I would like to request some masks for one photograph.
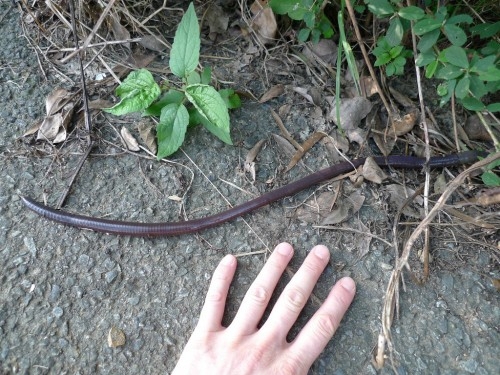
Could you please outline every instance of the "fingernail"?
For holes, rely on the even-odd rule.
[[[355,283],[353,279],[349,277],[346,277],[340,280],[340,285],[345,289],[350,292],[354,292],[356,288]]]
[[[276,251],[280,254],[284,256],[288,256],[293,253],[293,249],[291,245],[287,243],[281,243],[276,247]]]
[[[325,246],[318,246],[314,248],[314,254],[320,259],[326,259],[330,256],[329,251]]]
[[[225,265],[229,265],[233,264],[235,257],[229,254],[222,259],[221,264]]]

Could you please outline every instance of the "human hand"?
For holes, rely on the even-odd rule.
[[[321,245],[315,246],[279,298],[267,320],[260,329],[257,328],[272,294],[282,274],[293,255],[293,247],[289,244],[283,243],[278,245],[247,292],[232,323],[226,328],[221,325],[228,291],[236,269],[236,258],[230,254],[223,258],[214,273],[197,326],[187,344],[173,372],[174,375],[195,374],[229,374],[233,375],[256,374],[307,374],[309,368],[325,347],[335,332],[341,320],[352,301],[355,293],[355,285],[353,280],[347,277],[340,280],[334,286],[323,304],[293,341],[288,344],[286,337],[311,293],[320,275],[328,263],[330,254],[327,248]]]

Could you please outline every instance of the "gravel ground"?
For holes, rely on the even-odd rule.
[[[294,209],[314,191],[304,192],[233,222],[197,235],[152,239],[118,237],[63,227],[41,219],[23,208],[19,195],[26,195],[55,204],[84,147],[83,142],[70,142],[65,148],[50,150],[19,138],[35,120],[43,116],[45,96],[58,84],[52,72],[47,82],[41,75],[36,56],[23,37],[16,8],[7,13],[11,3],[0,2],[0,15],[4,15],[0,27],[0,124],[0,250],[1,272],[0,295],[0,372],[8,374],[158,374],[171,372],[196,322],[212,271],[226,253],[240,254],[239,267],[231,292],[226,320],[230,321],[247,288],[264,263],[265,255],[248,253],[272,248],[282,240],[292,243],[297,251],[290,268],[295,271],[312,246],[320,242],[329,246],[333,258],[314,292],[322,299],[336,279],[349,274],[358,284],[358,294],[337,334],[311,369],[311,374],[376,374],[370,356],[379,332],[382,302],[394,259],[393,251],[382,242],[372,241],[370,252],[359,261],[350,233],[318,230],[294,218]],[[196,163],[196,167],[180,152],[174,160],[182,165],[161,163],[122,153],[114,147],[103,145],[91,155],[80,174],[66,203],[68,211],[143,221],[179,220],[179,205],[165,197],[185,194],[193,170],[194,179],[186,196],[186,212],[190,219],[223,210],[226,204],[209,182],[214,183],[233,204],[248,200],[246,194],[222,182],[220,177],[254,193],[262,193],[307,173],[299,167],[286,177],[279,173],[288,162],[272,141],[271,133],[276,131],[267,106],[248,103],[232,114],[234,147],[225,146],[199,128],[191,132],[184,151]],[[396,367],[398,374],[497,374],[500,367],[500,311],[498,295],[484,275],[498,275],[498,268],[492,268],[491,250],[451,241],[435,247],[434,258],[449,267],[432,266],[430,281],[420,287],[406,278],[406,291],[401,294],[400,316],[393,326]],[[384,228],[388,219],[380,206],[376,187],[366,184],[360,189],[367,199],[359,215],[365,221]],[[238,169],[248,150],[259,139],[269,140],[258,160],[257,183],[251,184]],[[125,346],[108,348],[107,336],[111,326],[121,329],[126,335]],[[327,165],[328,159],[318,149],[305,159],[305,164],[314,170]],[[308,119],[308,108],[297,109],[294,121],[302,131]],[[118,142],[114,131],[104,125],[96,131],[111,142]],[[293,332],[307,320],[317,306],[309,303]],[[390,240],[390,230],[376,233]],[[379,374],[389,374],[393,371],[387,365]]]

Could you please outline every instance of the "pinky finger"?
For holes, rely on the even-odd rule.
[[[324,303],[314,315],[291,344],[290,349],[291,354],[300,358],[311,365],[323,350],[336,331],[345,313],[353,300],[355,293],[355,285],[353,280],[349,278],[343,278],[334,286]]]
[[[236,269],[236,258],[232,255],[226,255],[219,264],[214,272],[207,294],[204,305],[201,312],[199,321],[196,329],[206,332],[213,332],[221,329],[221,322],[223,317],[227,295],[232,280]]]

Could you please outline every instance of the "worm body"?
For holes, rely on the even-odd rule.
[[[177,222],[150,223],[130,222],[104,219],[75,214],[49,207],[28,197],[22,197],[23,202],[27,208],[48,219],[65,225],[118,235],[145,237],[174,236],[196,232],[216,226],[288,196],[293,195],[307,188],[353,170],[364,163],[365,157],[348,162],[342,162],[316,172],[282,187],[264,194],[261,196],[217,214],[199,219]],[[431,158],[427,166],[433,168],[440,168],[464,164],[470,164],[478,160],[478,153],[471,151]],[[407,169],[423,168],[426,164],[425,159],[411,156],[389,156],[387,157],[374,157],[376,163],[380,166]]]

